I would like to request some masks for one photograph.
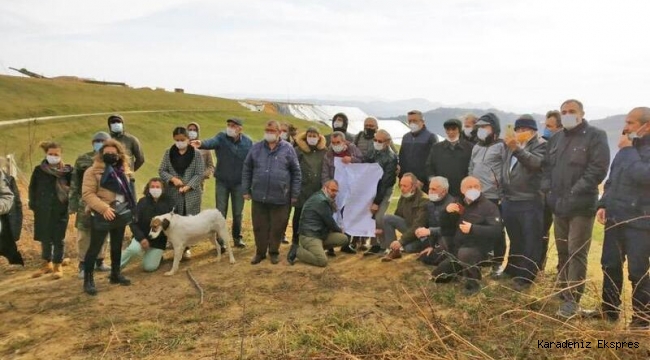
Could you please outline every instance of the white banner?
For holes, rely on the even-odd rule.
[[[340,157],[334,157],[335,170],[334,179],[338,181],[339,185],[339,192],[337,196],[336,201],[338,211],[334,216],[337,222],[343,229],[345,233],[352,236],[371,237],[375,237],[375,222],[370,211],[371,204],[376,194],[377,185],[383,175],[383,170],[377,163],[367,164],[354,163],[352,164],[343,164]]]

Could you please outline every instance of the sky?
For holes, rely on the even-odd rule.
[[[625,113],[635,106],[650,106],[650,80],[650,1],[492,0],[427,1],[283,0],[194,1],[188,0],[115,0],[109,1],[67,0],[1,0],[0,5],[0,74],[18,74],[8,69],[24,67],[47,76],[72,75],[127,83],[134,87],[184,88],[186,92],[210,95],[266,96],[284,99],[321,98],[348,100],[393,100],[421,98],[445,104],[488,103],[500,109],[515,112],[543,112],[557,107],[565,99],[576,98],[584,102],[587,119]]]

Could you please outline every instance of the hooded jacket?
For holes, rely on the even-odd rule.
[[[110,131],[110,119],[115,116],[111,116],[107,121],[109,127],[109,131],[112,138],[120,142],[125,148],[129,162],[129,167],[135,172],[144,164],[145,160],[144,154],[140,143],[138,138],[130,134],[126,133],[124,122],[121,117],[123,126],[123,130],[121,133],[117,133]]]
[[[412,173],[424,184],[428,184],[427,169],[426,162],[433,146],[437,141],[436,135],[428,131],[425,125],[416,132],[410,132],[405,135],[402,140],[402,144],[399,151],[400,177],[406,173]]]
[[[492,113],[488,113],[480,117],[478,121],[487,121],[491,125],[493,132],[485,140],[481,140],[473,147],[468,172],[469,175],[478,178],[481,183],[483,195],[488,199],[493,200],[501,199],[503,182],[502,177],[503,168],[506,156],[506,148],[504,142],[499,138],[500,130],[500,122],[497,116]]]
[[[508,149],[506,153],[506,160],[502,169],[503,187],[503,191],[504,199],[511,201],[519,201],[536,200],[540,199],[541,191],[542,165],[546,150],[546,141],[536,135],[526,143],[523,149],[519,148],[513,151]]]
[[[605,184],[605,191],[599,203],[599,208],[605,208],[608,222],[617,223],[637,218],[639,219],[629,222],[627,226],[644,230],[650,230],[650,134],[643,137],[633,140],[633,146],[620,149],[613,160],[609,177]]]
[[[301,208],[312,195],[321,189],[321,183],[322,165],[325,154],[327,150],[325,137],[319,134],[319,140],[316,146],[311,146],[306,142],[307,133],[301,133],[295,137],[296,145],[296,150],[301,172],[301,188],[297,203],[295,205],[296,208]]]
[[[602,130],[588,124],[587,120],[583,120],[581,124],[570,130],[564,129],[552,137],[548,143],[544,166],[542,189],[548,192],[546,198],[555,215],[562,217],[583,216],[594,216],[596,211],[599,191],[598,186],[606,177],[610,159],[610,153],[606,133]]]
[[[201,149],[199,151],[201,155],[204,162],[204,180],[209,178],[213,174],[215,170],[214,162],[213,160],[211,150]],[[192,122],[187,126],[194,125],[197,129],[197,137],[196,141],[200,139],[200,126],[197,122]]]
[[[352,134],[351,134],[347,131],[349,123],[348,116],[343,113],[336,113],[332,118],[332,129],[336,118],[341,117],[343,120],[343,128],[339,130],[342,131],[345,135],[345,139],[349,142],[353,142],[354,138]],[[326,142],[326,146],[329,146],[331,142],[331,137],[332,133],[325,135]],[[337,131],[335,130],[333,129],[333,131]]]

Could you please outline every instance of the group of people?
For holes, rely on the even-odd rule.
[[[606,226],[602,260],[604,276],[601,312],[608,320],[617,320],[621,310],[622,269],[626,258],[633,291],[633,328],[648,328],[650,317],[650,280],[648,276],[650,249],[650,136],[650,108],[635,108],[628,114],[602,198],[598,187],[608,174],[610,153],[605,132],[587,123],[582,102],[572,99],[563,102],[559,111],[549,111],[542,130],[531,115],[522,115],[502,134],[500,119],[494,113],[445,121],[446,140],[442,141],[427,129],[421,111],[407,112],[409,130],[397,151],[388,132],[379,128],[376,117],[366,118],[363,131],[355,135],[348,133],[348,117],[341,112],[332,118],[332,132],[325,135],[315,126],[299,133],[295,127],[272,120],[265,124],[263,140],[254,143],[245,133],[242,119],[227,119],[225,131],[201,140],[199,123],[173,129],[173,145],[163,154],[158,177],[149,180],[139,201],[135,195],[133,174],[145,161],[138,139],[124,131],[124,119],[118,115],[108,117],[109,133],[99,132],[90,139],[94,150],[80,156],[72,167],[63,163],[60,144],[44,142],[45,160],[33,170],[29,191],[29,207],[35,214],[34,237],[41,242],[44,265],[34,276],[52,273],[55,278],[62,277],[63,241],[69,214],[75,213],[81,275],[86,293],[96,294],[93,271],[111,271],[110,283],[127,285],[131,282],[119,272],[135,254],[143,254],[144,271],[157,270],[167,243],[163,235],[153,240],[147,235],[152,217],[172,211],[187,216],[200,212],[204,181],[214,174],[216,205],[225,217],[231,204],[233,245],[243,248],[242,219],[245,200],[250,202],[256,252],[250,263],[254,265],[268,259],[278,265],[281,245],[293,209],[293,236],[286,260],[325,267],[337,248],[344,253],[363,251],[364,256],[381,255],[382,261],[392,261],[412,252],[424,263],[435,266],[432,279],[441,283],[463,278],[465,293],[474,294],[481,290],[481,266],[491,266],[493,279],[511,279],[511,287],[524,292],[545,267],[550,227],[553,223],[558,254],[557,279],[561,303],[557,315],[567,318],[584,313],[579,305],[584,288],[594,220]],[[334,180],[336,157],[344,164],[377,163],[383,172],[368,210],[377,224],[374,238],[350,237],[333,218],[339,184]],[[387,214],[395,182],[399,181],[400,194],[395,214]],[[134,236],[126,249],[120,249],[127,225]],[[109,238],[111,266],[103,264],[105,239]],[[11,200],[3,199],[2,212]],[[210,150],[216,154],[216,168]]]

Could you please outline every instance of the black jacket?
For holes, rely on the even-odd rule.
[[[427,163],[427,174],[429,178],[436,176],[445,177],[449,183],[449,193],[456,197],[460,197],[460,183],[468,174],[468,170],[472,152],[473,144],[470,142],[461,138],[457,144],[453,146],[448,140],[433,145]]]
[[[613,160],[609,177],[605,184],[605,191],[598,206],[606,209],[606,216],[609,223],[617,223],[637,218],[639,219],[629,222],[627,226],[650,231],[650,135],[646,135],[642,138],[633,140],[633,146],[624,148],[618,152]]]
[[[462,247],[472,247],[477,248],[484,254],[493,250],[494,239],[498,238],[501,235],[503,227],[498,207],[490,200],[481,195],[477,200],[468,205],[466,202],[461,202],[462,214],[455,213],[451,214],[445,211],[441,215],[442,236],[452,236],[454,248],[458,249]],[[458,227],[464,220],[472,224],[471,231],[467,234],[463,233]]]
[[[447,194],[444,198],[436,202],[429,201],[427,205],[427,221],[425,226],[430,230],[429,242],[431,246],[433,246],[438,243],[439,239],[442,237],[441,218],[442,214],[446,212],[446,207],[451,203],[456,202],[456,198],[449,194]]]
[[[413,173],[424,185],[428,184],[427,170],[426,165],[427,160],[433,146],[437,141],[436,135],[428,131],[425,125],[424,127],[415,133],[411,132],[407,133],[403,138],[399,153],[400,172],[399,177],[406,173]]]
[[[389,147],[380,151],[372,150],[368,156],[364,160],[365,163],[375,163],[379,164],[383,171],[383,175],[377,185],[377,189],[375,197],[373,201],[374,204],[379,205],[383,200],[389,190],[392,190],[396,182],[398,160],[396,155]]]
[[[130,228],[136,241],[140,242],[146,238],[149,242],[151,247],[163,250],[166,249],[167,238],[163,232],[155,239],[151,239],[149,235],[151,220],[156,216],[171,212],[174,206],[173,202],[163,194],[156,202],[151,195],[148,194],[139,200],[136,207],[134,221],[130,224]]]
[[[555,215],[562,217],[581,216],[594,216],[598,199],[598,185],[604,180],[609,166],[610,156],[606,133],[602,130],[589,125],[585,119],[581,124],[570,130],[565,129],[552,137],[548,143],[544,164],[542,190],[548,192],[547,200]]]
[[[7,175],[5,176],[0,176],[0,181],[4,182],[14,195],[13,204],[8,213],[0,216],[1,227],[0,234],[0,256],[6,257],[10,264],[16,264],[25,265],[20,253],[17,249],[16,243],[20,238],[23,220],[22,203],[20,193],[15,180],[13,177]]]
[[[34,239],[40,241],[43,239],[56,238],[64,239],[69,218],[68,211],[68,200],[64,203],[59,200],[56,193],[56,186],[57,178],[45,172],[40,166],[36,166],[33,170],[29,186],[29,207],[34,213]],[[66,176],[66,181],[69,186],[72,176],[72,170]]]
[[[328,198],[322,190],[317,192],[308,199],[304,205],[300,217],[300,221],[299,234],[320,239],[324,241],[331,232],[342,232],[341,228],[337,225],[333,218],[334,209],[333,201]]]
[[[540,199],[541,192],[540,192],[542,173],[542,165],[546,150],[546,141],[536,136],[527,143],[523,149],[518,148],[513,151],[508,148],[506,151],[506,160],[502,169],[503,189],[503,194],[505,199],[511,201],[523,201]],[[513,157],[516,158],[516,163],[512,164]]]

